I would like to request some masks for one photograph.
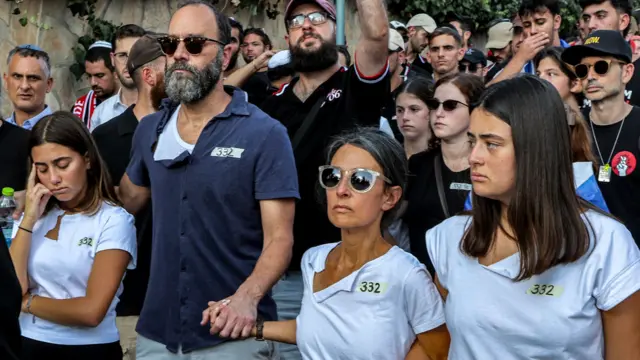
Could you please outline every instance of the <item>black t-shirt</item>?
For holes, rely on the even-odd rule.
[[[509,59],[507,59],[499,63],[494,63],[491,67],[487,72],[485,76],[485,83],[487,83],[494,79],[494,78],[500,71],[504,69],[504,68],[508,63]]]
[[[330,141],[331,137],[358,126],[370,126],[379,128],[382,106],[388,98],[390,90],[389,79],[383,72],[376,76],[370,78],[359,75],[354,65],[348,68],[342,68],[316,89],[304,103],[294,94],[293,89],[298,79],[282,87],[278,92],[266,99],[260,108],[270,116],[282,122],[287,128],[290,138],[294,138],[296,133],[315,104],[319,102],[323,102],[315,119],[298,148],[294,149],[296,159],[301,200],[296,204],[294,227],[294,237],[293,256],[290,266],[290,270],[298,270],[303,253],[310,248],[325,243],[340,241],[340,231],[328,221],[326,205],[318,202],[318,195],[322,194],[317,186],[318,167],[327,163],[326,148]]]
[[[116,309],[117,316],[139,316],[142,308],[146,293],[150,270],[152,233],[151,212],[150,203],[135,215],[135,224],[137,232],[138,250],[137,266],[135,270],[128,270],[123,282],[124,289]],[[117,186],[124,174],[130,158],[133,136],[138,124],[138,120],[133,112],[134,104],[120,115],[97,127],[92,133],[101,156],[105,162],[113,182]]]
[[[29,156],[28,151],[28,141],[30,133],[29,131],[4,121],[0,121],[0,189],[4,187],[10,187],[17,191],[21,191],[25,189],[29,171],[29,167],[28,160]]]
[[[409,159],[409,179],[406,197],[408,204],[406,211],[403,217],[403,221],[408,228],[410,241],[411,251],[421,262],[425,264],[430,272],[434,274],[434,267],[427,253],[425,238],[426,231],[447,219],[440,201],[437,186],[436,174],[434,166],[436,155],[440,155],[439,159],[442,172],[442,178],[449,215],[453,216],[463,210],[465,201],[471,188],[470,173],[469,169],[458,172],[451,171],[444,162],[439,150],[420,152]]]
[[[424,58],[419,54],[411,64],[410,69],[408,75],[409,77],[416,76],[423,76],[429,78],[433,78],[433,68],[431,64]]]
[[[598,160],[599,167],[608,160],[611,154],[611,182],[598,182],[608,207],[612,214],[622,221],[629,230],[638,244],[640,244],[640,171],[638,167],[638,160],[640,156],[640,107],[634,107],[623,123],[621,121],[614,124],[601,126],[593,124],[594,138],[593,152]],[[603,160],[599,157],[598,146],[602,155]],[[618,142],[615,141],[620,130]]]
[[[15,273],[13,264],[10,257],[3,234],[0,231],[0,359],[7,360],[16,360],[20,359],[21,345],[21,333],[18,319],[21,311],[22,298],[20,285]]]
[[[256,106],[260,106],[268,96],[270,96],[274,91],[272,86],[267,76],[267,72],[257,72],[251,76],[241,88],[244,91],[248,94],[248,101]]]

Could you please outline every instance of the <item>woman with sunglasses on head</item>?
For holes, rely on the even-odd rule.
[[[437,272],[436,282],[444,298],[447,324],[452,336],[450,359],[535,359],[628,360],[640,358],[640,251],[625,226],[575,194],[569,131],[551,131],[565,127],[565,108],[556,90],[549,83],[531,75],[524,75],[490,86],[472,113],[469,137],[472,148],[470,158],[473,187],[473,209],[471,213],[449,219],[427,233],[426,243]]]
[[[412,253],[433,273],[433,268],[428,256],[424,242],[424,237],[427,230],[463,209],[466,197],[471,188],[468,158],[470,151],[467,136],[467,130],[469,125],[470,105],[478,99],[484,89],[483,81],[480,77],[469,74],[459,73],[441,79],[436,83],[434,97],[426,101],[430,115],[430,126],[434,135],[430,142],[429,149],[411,157],[409,161],[409,185],[406,197],[407,207],[402,219],[408,229]]]
[[[396,99],[396,111],[397,123],[404,140],[403,144],[407,158],[409,158],[413,155],[427,150],[429,141],[432,137],[432,132],[429,123],[429,110],[426,103],[433,98],[433,85],[431,81],[422,77],[415,77],[405,82],[399,87]]]
[[[126,268],[135,268],[136,250],[136,237],[133,217],[120,207],[106,168],[86,127],[69,112],[57,112],[40,120],[33,129],[29,141],[29,151],[33,166],[28,180],[26,206],[22,219],[14,227],[14,237],[10,251],[23,296],[22,311],[20,322],[23,339],[23,359],[74,359],[109,360],[122,359],[115,309],[122,289],[122,282]]]
[[[449,343],[448,335],[443,319],[441,299],[425,267],[410,254],[386,242],[381,234],[393,219],[399,207],[406,181],[407,165],[401,145],[382,131],[365,128],[340,136],[329,147],[328,164],[319,168],[319,182],[325,193],[328,216],[333,225],[341,229],[341,242],[313,247],[304,254],[301,264],[304,282],[304,291],[300,315],[295,320],[258,323],[252,334],[258,338],[288,343],[297,343],[303,359],[360,359],[364,360],[405,359],[417,336],[417,342],[414,349],[420,350],[419,345],[433,359],[446,359]],[[224,303],[210,303],[203,315],[203,325],[214,320]]]

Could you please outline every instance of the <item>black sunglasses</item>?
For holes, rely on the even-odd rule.
[[[392,184],[390,180],[378,172],[368,169],[359,168],[348,170],[343,170],[338,167],[329,165],[319,166],[319,184],[325,189],[332,189],[338,187],[343,175],[350,176],[348,184],[351,189],[359,193],[365,193],[371,190],[375,184],[377,178],[381,179],[387,183]]]
[[[173,36],[163,36],[157,38],[162,50],[166,55],[170,56],[174,55],[177,50],[179,43],[183,42],[187,51],[192,55],[197,55],[201,53],[206,42],[209,41],[216,43],[222,46],[227,45],[221,41],[202,36],[188,36],[184,38]]]
[[[605,59],[596,61],[593,65],[587,64],[582,63],[575,65],[574,69],[575,75],[580,79],[584,79],[588,77],[590,67],[593,67],[595,73],[601,76],[605,75],[609,70],[612,62],[616,62],[621,64],[625,64],[624,62],[612,60],[603,60]]]
[[[452,99],[443,101],[441,102],[437,99],[430,99],[426,101],[426,106],[432,111],[438,110],[441,104],[442,104],[443,109],[448,112],[450,112],[456,109],[459,105],[468,106],[467,104]]]
[[[462,72],[466,72],[468,68],[468,70],[469,72],[474,73],[479,69],[478,64],[472,64],[474,63],[467,64],[459,63],[459,71]]]
[[[289,29],[294,29],[299,28],[303,26],[306,19],[308,18],[312,25],[317,26],[325,23],[331,16],[325,12],[318,11],[307,14],[300,14],[290,17],[287,21]]]

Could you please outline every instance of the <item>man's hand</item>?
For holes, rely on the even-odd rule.
[[[236,294],[220,302],[209,302],[209,308],[203,312],[203,319],[201,324],[205,325],[208,321],[211,325],[210,333],[214,335],[218,334],[220,337],[236,339],[249,337],[256,321],[258,301],[256,299],[244,294]]]
[[[518,51],[515,55],[525,62],[532,60],[541,50],[545,48],[550,41],[548,34],[544,33],[538,33],[538,34],[530,36],[523,41]]]
[[[276,53],[274,51],[270,50],[266,50],[260,55],[255,59],[252,62],[252,64],[256,70],[257,71],[266,67],[267,67],[269,59]]]

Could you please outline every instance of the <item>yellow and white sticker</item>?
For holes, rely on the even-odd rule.
[[[374,282],[370,282],[364,281],[359,284],[357,288],[357,291],[361,292],[377,294],[382,294],[386,292],[387,288],[387,283]]]
[[[525,292],[530,295],[560,297],[564,291],[563,287],[555,285],[547,284],[535,284]]]

